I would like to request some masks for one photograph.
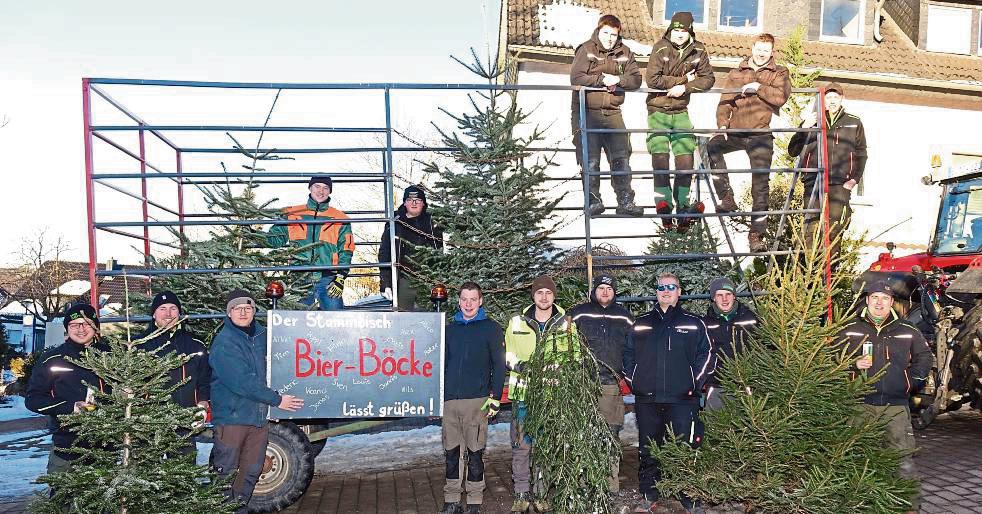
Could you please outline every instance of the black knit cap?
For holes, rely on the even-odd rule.
[[[308,188],[316,183],[324,184],[328,186],[333,193],[333,182],[331,177],[328,175],[319,174],[321,175],[315,175],[310,177],[308,184]]]
[[[880,293],[885,294],[895,299],[896,295],[888,280],[878,279],[880,280],[875,280],[867,284],[866,291],[867,295],[870,295],[874,293]]]
[[[404,202],[411,199],[419,199],[426,203],[426,199],[425,192],[421,186],[417,185],[411,185],[404,190],[403,201]]]
[[[669,30],[682,29],[692,33],[694,19],[691,12],[684,11],[680,11],[673,14],[669,26]]]
[[[63,324],[66,330],[70,322],[75,320],[84,319],[88,320],[94,323],[97,328],[101,325],[100,324],[97,311],[89,304],[85,303],[80,303],[69,306],[66,310],[63,320]]]
[[[175,305],[180,313],[183,313],[182,305],[176,294],[171,291],[164,291],[159,293],[154,297],[150,307],[151,316],[161,305],[170,304]]]
[[[616,295],[616,279],[612,275],[606,274],[601,274],[594,277],[593,283],[593,287],[595,291],[600,285],[607,285],[614,289]]]

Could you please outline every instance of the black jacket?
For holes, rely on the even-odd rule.
[[[145,351],[159,350],[158,355],[162,356],[175,352],[180,355],[190,355],[191,359],[183,365],[170,371],[170,379],[169,386],[174,386],[187,378],[188,382],[181,386],[172,393],[173,400],[179,405],[186,408],[193,407],[200,401],[210,401],[211,368],[208,363],[208,352],[204,344],[183,328],[179,327],[175,330],[170,330],[161,334],[145,343]],[[150,335],[157,328],[152,323],[144,337]]]
[[[677,113],[686,112],[692,93],[706,91],[712,88],[715,82],[715,78],[708,54],[703,44],[695,40],[694,33],[690,31],[691,36],[688,42],[680,48],[675,46],[669,39],[670,28],[663,38],[656,42],[651,53],[645,75],[645,79],[649,88],[667,90],[677,85],[686,85],[686,94],[677,98],[668,97],[665,93],[649,93],[646,100],[648,112]],[[691,72],[695,73],[695,80],[689,81],[686,75]]]
[[[490,396],[500,400],[502,395],[506,371],[505,358],[504,331],[498,323],[486,317],[482,307],[477,316],[471,320],[464,320],[462,315],[458,312],[446,327],[445,339],[444,400],[481,398]]]
[[[586,91],[586,109],[618,114],[626,96],[623,90],[637,90],[642,84],[641,73],[632,51],[625,45],[620,37],[616,41],[610,50],[604,49],[598,38],[598,29],[596,29],[590,39],[577,47],[571,67],[570,76],[570,84],[576,86],[603,87],[603,73],[620,76],[620,80],[615,91]],[[574,113],[579,111],[579,91],[573,91],[571,105]]]
[[[826,111],[828,143],[829,184],[834,185],[841,185],[850,180],[861,181],[867,159],[867,153],[865,133],[861,119],[840,109],[839,114],[832,120]],[[818,146],[816,142],[820,140],[819,133],[794,133],[788,144],[788,154],[792,156],[801,156],[800,167],[811,168],[818,166]],[[806,173],[801,176],[806,188],[805,194],[808,195],[818,175],[814,173]]]
[[[742,351],[759,320],[754,312],[748,307],[737,301],[736,306],[730,316],[723,317],[711,304],[708,308],[706,316],[703,318],[715,351],[716,361],[713,372],[706,383],[713,385],[720,385],[715,372],[727,360],[731,358],[737,353]]]
[[[434,224],[431,216],[427,211],[425,204],[422,213],[418,216],[411,218],[407,216],[405,206],[400,206],[396,213],[395,225],[396,229],[396,259],[391,259],[389,223],[386,223],[382,235],[378,256],[379,262],[395,262],[401,267],[412,269],[409,258],[412,254],[415,246],[427,246],[438,249],[443,247],[443,230]],[[392,288],[392,278],[387,268],[381,268],[381,289]]]
[[[619,304],[613,303],[607,307],[603,307],[596,299],[594,290],[591,302],[580,304],[569,311],[570,316],[585,339],[590,350],[601,363],[599,367],[599,376],[602,384],[618,384],[619,378],[612,370],[618,371],[622,370],[624,349],[634,323],[634,318],[628,310]]]
[[[933,361],[933,355],[923,335],[916,327],[900,319],[892,312],[889,320],[878,329],[867,319],[867,313],[865,309],[859,318],[842,329],[836,339],[842,343],[850,354],[850,361],[854,364],[862,355],[861,345],[866,341],[873,343],[873,365],[867,372],[871,377],[886,367],[885,375],[873,385],[875,391],[865,397],[864,402],[871,405],[907,405],[910,394],[920,388],[931,368]],[[852,373],[860,372],[853,366]]]
[[[79,359],[86,347],[69,340],[62,344],[49,350],[40,356],[30,377],[25,400],[26,407],[31,411],[49,416],[49,426],[52,431],[52,441],[55,449],[65,449],[71,447],[77,438],[76,434],[67,428],[61,426],[57,416],[73,413],[75,403],[87,400],[88,388],[83,382],[87,383],[103,392],[108,393],[109,389],[94,372],[70,362],[68,358]],[[78,458],[77,454],[58,452],[59,456],[68,460]],[[96,342],[91,346],[101,351],[109,351],[109,346]]]
[[[638,403],[678,403],[697,402],[703,386],[714,366],[713,349],[704,323],[701,318],[676,306],[664,313],[657,305],[654,310],[638,318],[635,323],[624,352],[624,369]]]

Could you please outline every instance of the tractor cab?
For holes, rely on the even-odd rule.
[[[934,237],[928,252],[935,255],[962,254],[978,254],[982,249],[982,177],[945,184],[936,228]]]

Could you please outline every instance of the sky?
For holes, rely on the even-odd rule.
[[[438,0],[355,2],[282,0],[278,2],[174,0],[164,3],[103,0],[92,2],[53,0],[42,2],[4,2],[0,7],[0,119],[8,122],[0,131],[0,171],[5,180],[0,228],[0,265],[16,264],[20,240],[33,240],[40,230],[63,236],[72,248],[71,257],[87,260],[81,96],[81,78],[92,77],[222,81],[365,83],[370,82],[476,82],[475,77],[448,56],[467,56],[472,46],[482,54],[496,52],[499,0]],[[173,91],[112,89],[106,90],[150,122],[171,121],[193,123],[228,121],[261,126],[272,97],[269,91],[218,97],[208,92],[194,97]],[[270,124],[303,120],[305,108],[316,112],[320,105],[332,125],[358,126],[379,119],[375,102],[368,117],[365,96],[329,100],[296,94],[282,99],[283,113]],[[114,219],[139,219],[139,204],[118,204],[102,188],[97,192],[99,220],[111,219],[119,208],[128,210]],[[100,242],[99,261],[125,254],[129,244]],[[402,100],[402,125],[427,124],[428,120],[412,120],[417,100]],[[97,154],[101,166],[123,165]]]

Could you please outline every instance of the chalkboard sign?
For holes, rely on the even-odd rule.
[[[305,407],[293,413],[271,408],[271,416],[283,419],[314,418],[365,418],[442,416],[443,403],[444,313],[407,313],[352,311],[287,311],[275,310],[268,313],[267,344],[268,386],[275,390],[303,398]]]

